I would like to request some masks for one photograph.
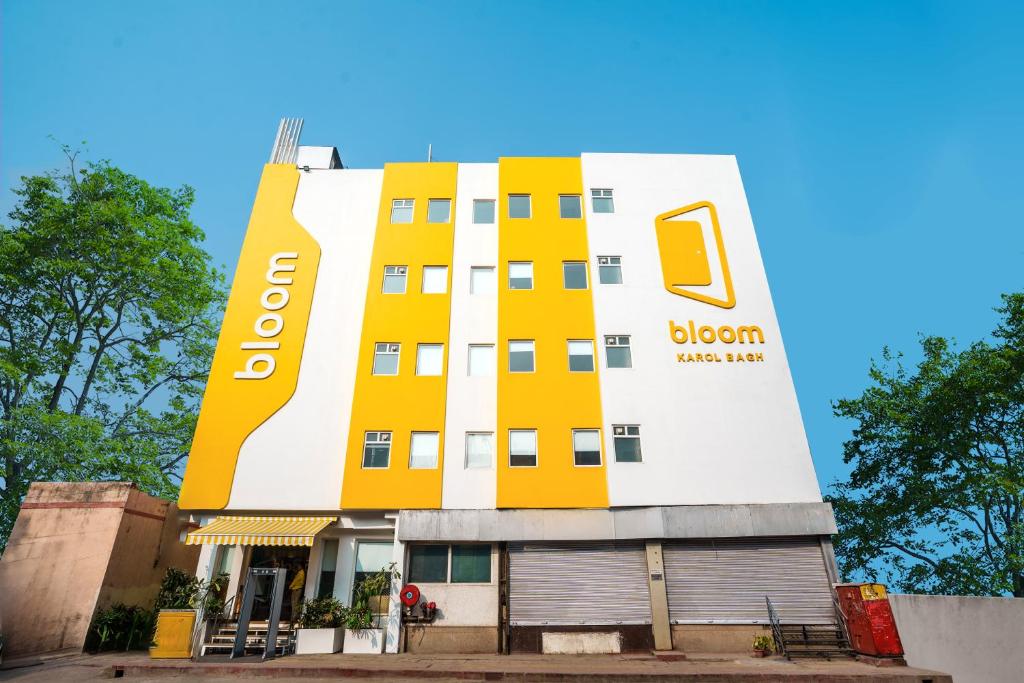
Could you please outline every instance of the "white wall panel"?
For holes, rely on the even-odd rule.
[[[473,199],[498,199],[498,164],[459,164],[458,171],[451,301],[450,336],[444,457],[442,507],[450,509],[494,508],[496,496],[496,471],[493,464],[489,469],[466,469],[465,464],[465,432],[495,432],[497,420],[497,382],[495,377],[468,377],[468,348],[470,344],[495,344],[497,337],[497,294],[470,294],[470,268],[476,266],[498,266],[497,215],[493,224],[473,224]],[[498,271],[497,278],[499,288],[502,280]]]
[[[296,390],[290,400],[247,438],[240,451],[228,508],[238,510],[327,510],[339,507],[350,416],[368,278],[383,176],[382,170],[326,170],[301,173],[292,215],[320,245],[321,255]]]
[[[608,456],[609,495],[611,506],[810,502],[821,500],[786,357],[738,168],[733,156],[609,154],[584,154],[582,158],[598,343],[602,405]],[[717,209],[737,299],[735,308],[725,309],[672,294],[664,288],[654,221],[656,215],[702,201],[711,201]],[[758,325],[764,330],[765,344],[675,344],[670,337],[669,323],[721,326]],[[643,463],[616,463],[614,458],[612,424],[640,424]],[[633,368],[607,369],[603,346],[602,334],[631,335]],[[602,285],[597,282],[597,256],[622,256],[623,285]],[[594,215],[589,199],[590,188],[613,188],[615,213]],[[723,357],[722,363],[678,363],[677,353],[710,353]],[[740,351],[763,353],[764,362],[726,363],[723,355]],[[720,281],[721,273],[714,263],[711,274]]]

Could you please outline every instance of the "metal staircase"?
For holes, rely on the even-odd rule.
[[[788,659],[812,657],[820,657],[830,660],[834,658],[850,658],[854,657],[842,618],[838,617],[835,624],[782,624],[775,608],[770,599],[766,595],[766,601],[771,628],[776,651]]]
[[[230,656],[238,630],[238,622],[229,622],[217,626],[201,648],[201,657],[216,655]],[[260,622],[254,621],[249,624],[246,634],[244,650],[244,655],[261,655],[265,651],[268,634],[269,623],[265,621]],[[294,649],[294,632],[292,626],[289,622],[280,622],[277,630],[275,654],[281,656],[292,653]]]

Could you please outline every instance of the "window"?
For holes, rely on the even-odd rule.
[[[375,375],[398,375],[400,348],[400,344],[396,343],[388,343],[376,343],[372,372]]]
[[[565,289],[587,289],[588,278],[587,277],[587,267],[585,262],[563,262],[563,283]]]
[[[367,542],[359,541],[356,550],[356,557],[352,596],[350,596],[350,604],[352,604],[351,597],[358,595],[361,584],[372,574],[376,573],[385,568],[391,563],[393,554],[393,544],[389,542]]]
[[[570,372],[594,372],[593,342],[589,340],[570,340],[568,343],[569,367]]]
[[[414,200],[410,199],[394,199],[392,202],[391,219],[391,223],[395,224],[400,223],[413,223]]]
[[[581,203],[581,199],[579,195],[559,195],[559,210],[561,218],[572,218],[577,219],[582,217]]]
[[[599,282],[602,284],[622,284],[621,261],[621,257],[615,256],[598,256],[599,274]]]
[[[412,432],[410,446],[409,469],[437,469],[438,460],[439,432]]]
[[[591,189],[592,205],[592,209],[594,213],[614,213],[613,194],[612,189]]]
[[[496,291],[496,273],[494,267],[471,267],[470,280],[470,294],[494,294]]]
[[[468,364],[468,376],[494,376],[496,373],[496,357],[494,345],[475,345],[469,345]]]
[[[493,224],[495,221],[495,200],[476,199],[473,204],[473,224]]]
[[[509,218],[531,218],[531,197],[527,194],[521,194],[519,195],[509,195],[508,200]]]
[[[417,353],[415,374],[422,376],[438,376],[442,375],[443,365],[443,344],[417,344]]]
[[[322,546],[320,572],[317,589],[316,597],[333,596],[334,591],[339,547],[339,539],[324,539]]]
[[[446,223],[450,222],[450,215],[451,199],[430,199],[428,202],[428,208],[427,223]]]
[[[639,425],[613,425],[613,434],[615,457],[616,462],[642,462],[639,430]]]
[[[601,454],[600,435],[599,430],[589,429],[577,429],[572,432],[573,439],[574,463],[577,466],[600,466],[601,462]]]
[[[389,464],[391,445],[391,432],[366,432],[364,441],[363,468],[388,468]]]
[[[509,289],[528,290],[533,289],[533,262],[509,262]]]
[[[449,545],[411,545],[409,551],[409,567],[407,583],[446,583],[448,578],[448,561]]]
[[[476,544],[472,545],[451,545],[451,583],[491,583],[491,546],[484,544]]]
[[[466,432],[466,446],[465,469],[491,469],[494,458],[495,442],[493,432]]]
[[[509,430],[509,467],[537,467],[537,430]]]
[[[443,294],[447,292],[447,266],[424,266],[423,270],[422,289],[422,293],[427,294]]]
[[[527,340],[525,341],[509,341],[509,372],[534,372],[534,340]]]
[[[382,292],[386,294],[404,294],[406,290],[407,266],[386,266],[385,271]]]
[[[605,336],[606,360],[608,368],[632,368],[631,361],[630,340],[629,336],[611,336]]]

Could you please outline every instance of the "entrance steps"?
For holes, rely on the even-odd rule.
[[[815,624],[811,625],[793,624],[775,625],[777,639],[780,635],[782,640],[780,653],[790,659],[797,658],[820,657],[830,660],[834,658],[852,658],[856,655],[851,648],[841,627],[835,624]]]
[[[201,650],[201,657],[212,655],[230,655],[233,647],[238,628],[237,622],[230,622],[218,626],[215,632],[208,637]],[[260,654],[264,652],[267,641],[269,623],[265,621],[251,621],[246,634],[245,649],[244,654],[249,655]],[[294,632],[292,626],[289,622],[279,622],[276,640],[276,655],[290,654],[293,650],[294,640]]]

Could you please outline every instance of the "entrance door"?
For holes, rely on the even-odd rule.
[[[263,568],[283,568],[287,569],[284,603],[282,607],[281,617],[282,621],[291,621],[298,614],[293,614],[293,610],[297,611],[297,598],[302,595],[301,589],[292,590],[291,587],[300,570],[304,578],[308,571],[309,548],[302,546],[254,546],[250,561],[250,567]],[[269,612],[272,583],[271,577],[255,577],[257,582],[252,617],[252,621],[266,621],[269,617]]]

